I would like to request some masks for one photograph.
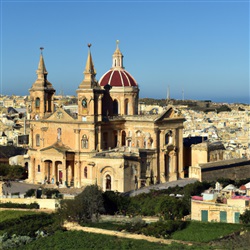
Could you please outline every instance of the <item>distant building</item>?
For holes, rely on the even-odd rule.
[[[7,164],[9,164],[9,159],[14,156],[20,155],[23,157],[26,153],[27,151],[28,150],[21,147],[17,147],[12,145],[9,145],[5,146],[0,146],[0,163]]]
[[[234,159],[217,161],[213,162],[203,163],[197,164],[199,165],[189,167],[189,177],[192,178],[196,178],[201,181],[215,181],[219,178],[223,178],[227,179],[238,180],[243,179],[250,178],[250,160],[245,158],[240,158],[238,159]]]
[[[222,189],[210,189],[206,192],[201,195],[203,196],[193,196],[191,202],[191,219],[194,220],[206,222],[217,222],[236,223],[240,223],[240,214],[244,213],[246,209],[250,209],[250,197],[245,195],[240,194],[242,190],[237,188],[230,184],[226,187]],[[238,193],[238,195],[235,194]]]

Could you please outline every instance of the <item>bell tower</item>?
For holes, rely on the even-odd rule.
[[[86,64],[85,69],[83,73],[84,74],[84,78],[83,80],[78,87],[77,91],[76,89],[78,100],[78,118],[80,121],[87,122],[96,122],[100,120],[101,120],[101,109],[102,111],[101,100],[103,91],[100,87],[95,77],[96,76],[96,72],[94,66],[90,49],[91,45],[92,44],[88,44],[88,55]]]
[[[37,77],[36,81],[32,85],[31,89],[29,89],[31,101],[31,105],[29,109],[30,117],[31,120],[35,119],[36,120],[42,119],[47,117],[49,115],[54,112],[54,96],[55,90],[52,85],[47,79],[48,72],[47,72],[44,61],[43,54],[43,47],[40,48],[41,51],[40,58],[37,71],[36,70]]]

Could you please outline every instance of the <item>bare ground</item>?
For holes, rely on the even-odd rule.
[[[104,229],[87,227],[83,227],[76,223],[75,223],[68,222],[64,224],[64,227],[68,230],[81,230],[85,232],[86,232],[109,235],[114,236],[131,239],[146,240],[151,242],[155,242],[165,244],[171,245],[169,244],[174,243],[178,243],[188,245],[193,245],[193,243],[189,242],[176,240],[168,239],[162,239],[149,236],[142,235],[129,233],[125,232],[121,232],[109,230]]]

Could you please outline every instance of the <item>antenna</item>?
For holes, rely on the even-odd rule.
[[[182,99],[184,102],[184,89],[182,89]]]
[[[167,100],[171,99],[170,98],[170,88],[168,84],[167,93]]]

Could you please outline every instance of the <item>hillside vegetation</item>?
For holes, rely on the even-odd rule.
[[[213,184],[204,182],[197,182],[183,187],[176,187],[165,190],[153,190],[149,193],[145,193],[134,197],[125,196],[116,192],[102,192],[98,186],[92,185],[87,187],[73,200],[62,200],[60,209],[55,213],[50,214],[28,211],[0,211],[0,249],[92,249],[199,249],[217,249],[216,246],[228,246],[228,242],[225,238],[229,235],[234,235],[230,239],[231,244],[234,245],[232,238],[239,242],[241,238],[241,249],[249,249],[244,247],[248,245],[247,237],[243,237],[239,234],[244,231],[248,231],[249,227],[243,224],[213,223],[207,223],[184,220],[182,219],[190,213],[190,198],[194,195],[198,195]],[[82,232],[69,232],[63,226],[65,221],[77,223],[83,226],[105,228],[111,230],[121,231],[134,234],[140,234],[165,239],[172,239],[193,242],[193,246],[175,245],[167,246],[154,243],[142,242],[114,237]],[[131,218],[125,221],[121,220],[117,222],[106,222],[104,223],[99,220],[101,214],[114,215],[121,215],[121,218]],[[143,220],[143,216],[157,216],[159,221],[148,224]],[[171,196],[175,194],[180,194],[179,198]],[[221,182],[227,183],[231,180],[221,180]]]

